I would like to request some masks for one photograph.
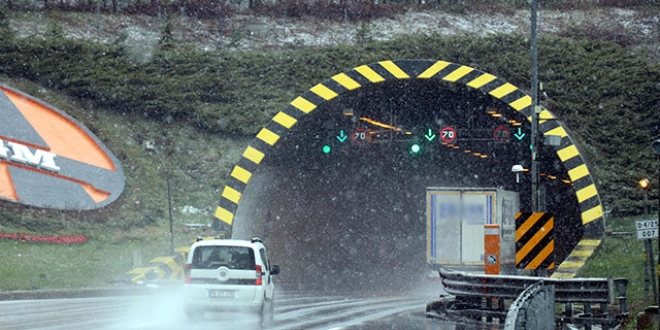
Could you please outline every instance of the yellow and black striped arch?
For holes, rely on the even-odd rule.
[[[232,170],[215,213],[215,217],[228,225],[232,225],[239,201],[251,177],[265,156],[284,134],[288,133],[302,117],[311,113],[323,103],[331,101],[341,94],[372,84],[395,80],[414,79],[433,79],[446,83],[461,84],[504,102],[514,112],[531,120],[532,106],[532,98],[517,87],[498,77],[474,68],[444,61],[426,60],[397,60],[379,62],[360,66],[346,72],[340,73],[311,88],[293,101],[277,114],[272,119],[258,134],[245,150],[236,166]],[[561,137],[561,145],[555,149],[558,157],[564,165],[572,182],[579,205],[585,237],[600,237],[604,230],[603,211],[599,196],[593,180],[587,167],[572,139],[550,111],[543,108],[539,118],[539,131],[546,135],[556,135]]]

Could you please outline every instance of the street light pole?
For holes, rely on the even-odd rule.
[[[170,251],[170,255],[174,254],[173,228],[172,210],[171,193],[171,188],[169,172],[168,168],[165,165],[159,152],[154,143],[150,141],[146,141],[144,145],[146,150],[153,150],[156,154],[158,158],[160,163],[164,170],[167,184],[167,197],[168,201],[169,221],[169,229]]]
[[[645,250],[644,261],[645,266],[644,270],[644,274],[645,288],[644,286],[645,297],[648,297],[649,285],[649,271],[653,269],[654,257],[651,239],[644,239]],[[650,187],[650,181],[645,178],[641,180],[640,179],[639,184],[642,189],[644,193],[644,210],[645,220],[649,220],[648,207],[648,190]],[[658,295],[656,281],[655,277],[651,276],[652,285],[654,301],[658,302]]]
[[[648,249],[649,265],[649,270],[653,270],[654,256],[653,249],[651,239],[647,240]],[[651,278],[654,300],[657,304],[658,303],[658,299],[657,282],[655,278],[655,277]],[[645,189],[644,195],[645,211],[645,216],[647,220],[648,218],[648,205],[647,207],[648,200],[647,193]]]
[[[538,127],[540,108],[538,105],[538,62],[537,39],[537,0],[531,0],[531,87],[532,108],[531,121],[531,132],[530,136],[531,150],[531,160],[532,204],[531,206],[532,212],[539,212],[539,198],[538,189],[539,183],[538,148]]]

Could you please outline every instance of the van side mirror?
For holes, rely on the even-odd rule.
[[[273,265],[271,268],[270,273],[271,275],[275,275],[280,273],[280,266],[278,265]]]

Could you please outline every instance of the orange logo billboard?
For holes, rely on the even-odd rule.
[[[125,179],[122,169],[117,159],[101,141],[83,125],[65,113],[34,98],[4,85],[0,86],[0,199],[7,200],[39,207],[69,210],[86,210],[102,207],[116,200],[124,189]]]

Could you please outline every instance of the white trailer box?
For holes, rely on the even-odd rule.
[[[502,267],[502,273],[515,273],[515,215],[520,209],[519,194],[515,192],[494,188],[475,188],[427,187],[427,262],[434,268],[440,267],[465,270],[484,271],[484,225],[499,225],[500,231],[500,263]]]

